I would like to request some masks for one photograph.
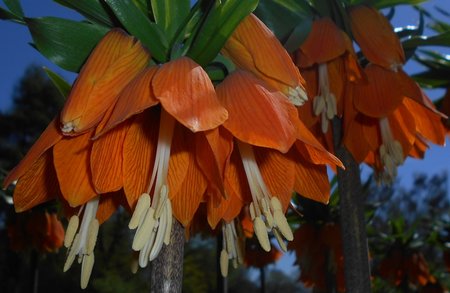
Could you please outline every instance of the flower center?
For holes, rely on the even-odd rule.
[[[400,142],[394,139],[392,133],[389,123],[388,118],[381,118],[379,121],[382,140],[382,143],[379,149],[380,157],[385,171],[380,179],[385,183],[389,184],[393,182],[393,181],[397,175],[397,167],[403,163],[404,159],[402,146],[401,146]]]
[[[96,217],[96,215],[99,203],[99,195],[80,208],[78,215],[75,215],[70,218],[64,241],[65,248],[69,248],[67,259],[64,265],[64,272],[68,271],[72,265],[77,255],[78,255],[78,262],[82,263],[81,274],[81,288],[84,289],[87,287],[94,263],[94,250],[99,229],[99,223]],[[83,210],[84,207],[84,212],[80,227],[79,223],[79,216]]]
[[[220,265],[221,273],[223,277],[227,277],[228,273],[228,266],[229,260],[231,260],[235,269],[238,265],[243,263],[243,243],[238,241],[239,238],[236,229],[234,220],[230,223],[222,222],[222,250],[220,256]]]
[[[322,132],[325,133],[328,131],[329,124],[329,120],[332,120],[337,114],[337,104],[336,99],[334,94],[330,92],[328,72],[326,63],[318,64],[318,84],[319,82],[318,96],[315,97],[313,103],[313,111],[316,116],[321,115],[321,122]]]
[[[237,141],[238,148],[240,153],[252,197],[252,201],[249,207],[255,233],[262,248],[266,251],[270,251],[270,241],[269,241],[267,229],[271,230],[276,237],[281,247],[285,246],[281,234],[286,240],[290,241],[293,240],[293,235],[289,225],[282,209],[281,203],[277,197],[271,195],[263,179],[255,158],[252,146],[242,142]]]
[[[157,256],[162,248],[163,243],[168,245],[170,241],[170,236],[172,225],[172,210],[170,200],[168,196],[169,192],[167,181],[170,154],[175,122],[174,118],[162,109],[161,112],[160,125],[156,155],[152,176],[146,193],[141,194],[129,224],[130,229],[137,229],[136,233],[133,240],[132,249],[139,252],[139,266],[143,268],[147,266],[148,262],[154,260]],[[153,195],[151,199],[150,194],[153,189]]]

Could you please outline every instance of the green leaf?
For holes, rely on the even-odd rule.
[[[151,0],[151,4],[154,18],[157,25],[161,27],[165,33],[168,40],[171,41],[180,26],[180,25],[184,23],[186,18],[189,14],[190,8],[190,0]]]
[[[368,5],[373,6],[379,9],[390,7],[391,7],[404,4],[405,5],[416,5],[427,1],[429,0],[371,0],[366,2],[368,2]]]
[[[403,47],[405,50],[409,49],[413,49],[418,47],[421,46],[450,46],[450,32],[446,32],[432,37],[422,36],[415,36],[408,39],[403,42]]]
[[[21,5],[19,0],[3,0],[3,1],[8,8],[9,8],[12,13],[22,18],[24,17],[24,13]]]
[[[283,0],[261,0],[255,12],[255,13],[274,33],[281,42],[285,44],[286,48],[290,53],[294,48],[296,49],[301,45],[311,30],[312,18],[313,13],[311,8],[305,1]]]
[[[25,23],[22,18],[7,10],[1,7],[0,8],[0,19],[4,20],[8,20],[23,24],[25,24]]]
[[[127,30],[131,34],[138,38],[142,43],[145,46],[149,49],[152,55],[157,61],[162,62],[167,61],[168,55],[168,42],[158,25],[150,21],[146,15],[130,0],[114,1],[116,0],[105,0],[116,16]]]
[[[71,85],[64,80],[61,76],[56,73],[52,71],[48,68],[44,67],[44,69],[50,79],[58,90],[62,95],[65,98],[67,98],[71,90]]]
[[[254,10],[258,4],[258,0],[249,0],[245,1],[237,0],[230,0],[221,2],[217,1],[209,12],[194,38],[194,40],[187,55],[201,65],[206,65],[215,58],[229,37],[233,32],[240,22]]]
[[[35,47],[48,59],[62,68],[74,72],[78,72],[92,50],[102,37],[107,33],[108,29],[105,27],[93,24],[52,17],[45,17],[43,18],[25,18],[33,39]]]
[[[110,27],[114,27],[114,15],[109,11],[107,6],[101,3],[104,1],[96,0],[79,0],[75,1],[69,0],[53,0],[56,2],[64,6],[76,11],[85,17],[92,22]]]

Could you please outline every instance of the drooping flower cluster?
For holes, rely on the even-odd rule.
[[[321,130],[324,134],[322,140],[329,150],[333,149],[332,131],[329,126],[331,118],[337,116],[343,119],[343,142],[358,163],[364,162],[373,167],[380,182],[391,183],[397,173],[397,167],[402,164],[407,156],[422,158],[429,142],[441,145],[445,143],[445,131],[439,122],[442,116],[415,82],[401,69],[405,61],[405,56],[399,39],[393,30],[388,20],[376,9],[362,5],[350,7],[348,12],[350,20],[351,33],[368,62],[363,68],[356,57],[351,40],[330,18],[324,17],[314,21],[311,33],[295,54],[294,58],[297,65],[301,68],[307,83],[308,95],[314,98],[299,109],[300,115],[312,132],[319,135]]]
[[[186,227],[190,225],[200,204],[207,205],[206,217],[211,229],[221,223],[225,241],[223,258],[236,260],[238,256],[237,216],[244,210],[248,210],[256,236],[264,250],[270,251],[268,231],[272,231],[281,245],[285,248],[284,240],[292,241],[293,235],[285,216],[293,190],[307,197],[326,203],[329,198],[329,185],[325,164],[342,166],[339,160],[327,152],[308,130],[299,117],[295,105],[302,105],[306,100],[303,79],[287,53],[267,27],[251,14],[239,26],[224,48],[224,53],[240,67],[215,88],[204,69],[188,57],[181,57],[160,65],[150,65],[151,55],[140,43],[119,29],[114,29],[107,33],[93,51],[83,67],[60,114],[51,123],[21,162],[5,179],[5,187],[17,180],[14,196],[16,211],[24,211],[55,197],[63,203],[69,221],[64,244],[69,249],[64,271],[68,270],[76,258],[81,265],[81,288],[87,287],[94,262],[94,253],[99,227],[121,205],[133,213],[128,227],[136,230],[131,249],[139,253],[139,266],[144,267],[157,256],[163,245],[169,243],[174,218]],[[277,57],[267,62],[264,57],[271,52]]]

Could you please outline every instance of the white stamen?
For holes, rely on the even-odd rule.
[[[337,103],[335,95],[330,91],[328,71],[326,62],[318,65],[318,81],[319,85],[318,90],[318,96],[314,97],[313,106],[313,111],[316,116],[321,115],[321,124],[322,132],[325,133],[328,131],[329,121],[333,119],[337,114]]]
[[[75,235],[79,225],[79,218],[77,215],[73,215],[70,219],[66,230],[64,242],[64,246],[67,248],[69,248],[73,242]]]

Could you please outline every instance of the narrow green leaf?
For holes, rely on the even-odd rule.
[[[450,46],[450,32],[446,32],[432,37],[422,36],[416,36],[406,40],[403,43],[403,47],[405,50],[409,49],[413,49],[420,46]]]
[[[109,28],[93,24],[52,17],[46,17],[42,18],[25,18],[33,39],[35,47],[48,59],[62,68],[74,72],[78,72],[92,50],[99,41],[107,32]]]
[[[168,40],[171,41],[181,24],[185,22],[186,17],[189,15],[190,7],[190,0],[151,0],[151,4],[154,18],[157,25],[161,27],[165,33]]]
[[[204,22],[196,35],[194,40],[187,55],[201,65],[206,65],[215,58],[227,40],[239,23],[255,9],[258,4],[258,0],[249,0],[245,1],[237,0],[229,0],[220,3],[216,2],[215,6],[209,12]]]
[[[24,17],[24,13],[21,5],[19,0],[3,0],[3,1],[8,8],[9,8],[12,13],[22,18]]]
[[[44,67],[44,69],[50,79],[58,90],[62,95],[65,98],[67,98],[71,90],[71,85],[66,81],[59,75],[48,68],[46,67]]]
[[[305,1],[283,0],[274,1],[270,0],[261,0],[255,12],[255,13],[274,33],[281,42],[288,46],[291,51],[296,46],[301,44],[310,32],[310,25],[312,21],[312,16],[313,14],[310,6]]]
[[[85,17],[92,22],[110,27],[114,27],[114,15],[109,10],[107,6],[102,1],[98,0],[79,0],[75,1],[71,0],[53,0],[56,2],[64,6],[76,11]]]
[[[368,4],[375,7],[379,9],[396,6],[399,5],[403,4],[408,5],[416,5],[427,1],[429,0],[371,0],[367,2],[369,3]],[[359,1],[362,2],[364,1]]]
[[[145,46],[149,49],[153,57],[158,61],[163,62],[167,61],[168,53],[168,42],[160,28],[155,23],[151,22],[145,14],[130,0],[114,1],[116,0],[105,0],[116,16],[122,24],[128,31],[131,34],[138,38],[142,43]]]
[[[25,24],[25,23],[22,18],[7,10],[1,7],[0,8],[0,19],[4,20],[8,20],[16,22],[21,24]]]

